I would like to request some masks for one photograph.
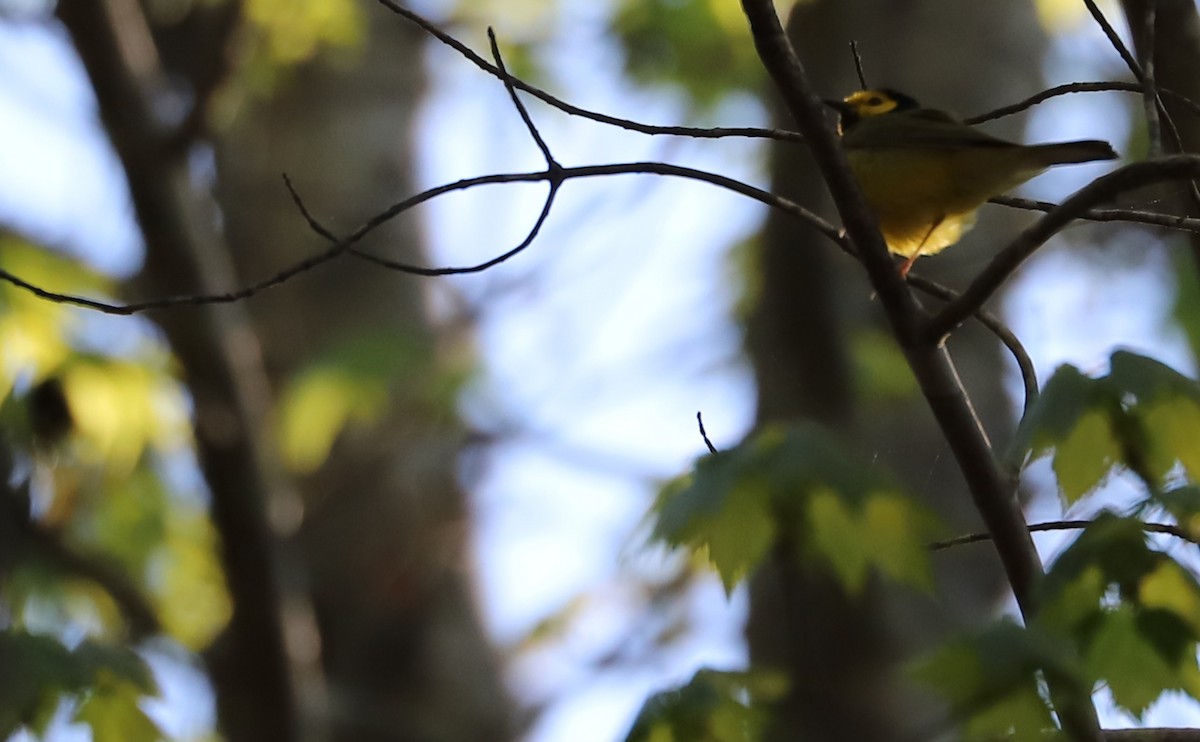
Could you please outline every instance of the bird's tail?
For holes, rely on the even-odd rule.
[[[1045,166],[1117,159],[1118,156],[1109,143],[1101,140],[1082,140],[1078,141],[1035,145],[1031,149],[1036,151]]]

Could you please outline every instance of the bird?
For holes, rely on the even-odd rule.
[[[1016,187],[1052,166],[1116,159],[1118,155],[1107,141],[1092,140],[1026,145],[991,136],[940,110],[922,107],[914,98],[890,88],[856,90],[842,100],[823,101],[839,115],[838,130],[847,159],[876,217],[890,252],[905,258],[899,273],[905,277],[918,257],[936,254],[959,241],[974,224],[977,209],[990,198]]]

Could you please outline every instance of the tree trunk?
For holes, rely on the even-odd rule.
[[[773,214],[765,226],[760,253],[761,297],[749,323],[747,342],[759,383],[759,423],[800,418],[817,419],[894,473],[910,492],[930,505],[955,528],[974,531],[980,524],[946,443],[916,389],[900,398],[878,391],[911,377],[899,353],[881,378],[871,378],[855,359],[887,332],[861,268],[818,235]],[[900,666],[921,648],[993,610],[1003,592],[998,560],[988,550],[978,548],[935,559],[939,591],[934,601],[875,584],[860,598],[848,597],[830,573],[801,567],[782,554],[754,579],[747,633],[754,665],[784,669],[792,690],[780,705],[774,740],[927,740],[938,723],[938,707],[899,677]],[[1043,42],[1030,6],[1014,3],[819,1],[797,4],[788,24],[789,34],[819,91],[830,98],[858,89],[849,42],[858,41],[869,86],[900,88],[929,105],[972,114],[1038,90],[1038,57]],[[991,336],[972,326],[956,333],[949,347],[991,437],[1002,445],[1012,424],[1013,408],[1001,390],[1001,348]],[[984,213],[977,230],[943,257],[918,261],[914,270],[954,287],[986,262],[989,247],[1015,231],[1002,214]],[[775,145],[772,191],[804,205],[829,204],[824,188],[805,150],[794,145]],[[990,130],[1019,139],[1012,122]]]

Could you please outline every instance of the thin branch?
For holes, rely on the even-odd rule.
[[[651,174],[677,177],[709,183],[746,196],[802,220],[846,250],[846,241],[837,228],[804,207],[732,178],[691,168],[664,163],[639,162],[564,168],[556,172],[544,171],[494,174],[463,179],[431,188],[397,203],[373,217],[349,235],[323,251],[296,262],[265,279],[228,292],[184,295],[123,304],[104,302],[76,295],[50,291],[0,269],[0,281],[6,281],[51,302],[75,305],[107,314],[128,315],[177,307],[235,303],[247,299],[342,256],[372,232],[404,212],[444,194],[490,184],[549,181],[628,174]],[[473,271],[469,269],[414,269],[410,273],[441,275]],[[298,204],[309,223],[321,236],[332,239],[333,235],[315,221],[302,204]],[[293,200],[298,196],[292,188]]]
[[[1154,61],[1155,45],[1156,0],[1148,0],[1142,20],[1143,43],[1139,47],[1140,65],[1142,70],[1143,106],[1146,118],[1149,143],[1149,155],[1154,158],[1162,154],[1162,129],[1159,118],[1159,97],[1156,90]]]
[[[1104,731],[1106,742],[1200,742],[1200,730],[1187,728],[1132,728],[1130,729],[1108,729]]]
[[[646,124],[593,111],[570,104],[535,86],[505,73],[485,60],[457,39],[449,35],[419,14],[393,0],[376,0],[380,5],[410,21],[484,71],[530,94],[551,106],[568,114],[650,135],[667,135],[706,138],[738,137],[763,138],[785,141],[803,141],[803,136],[795,132],[753,127],[730,127],[704,128],[681,126],[659,126]]]
[[[714,445],[709,438],[704,425],[702,417],[702,413],[698,411],[696,416],[699,432],[710,454],[716,455],[720,452],[718,450]]]
[[[1109,41],[1125,63],[1139,83],[1144,84],[1144,78],[1141,68],[1112,26],[1093,0],[1084,0],[1086,7]]]
[[[850,42],[850,48],[854,62],[856,74],[860,87],[864,90],[868,88],[861,57],[856,39]]]
[[[1140,527],[1146,532],[1165,534],[1175,537],[1193,544],[1200,544],[1200,540],[1177,525],[1151,522],[1143,522]],[[1053,521],[1029,525],[1027,529],[1031,532],[1044,532],[1085,529],[1094,522],[1090,520],[1068,520],[1066,521]],[[987,533],[974,533],[950,539],[929,543],[928,548],[934,551],[939,551],[959,546],[989,541],[992,537]]]
[[[1153,96],[1154,112],[1147,115],[1148,124],[1152,127],[1159,119],[1159,113],[1169,133],[1175,150],[1179,152],[1185,151],[1182,138],[1173,118],[1167,110],[1162,100],[1153,89],[1153,83],[1120,38],[1093,0],[1084,0],[1086,6],[1096,22],[1136,79],[1145,98]],[[1189,193],[1194,203],[1200,207],[1200,188],[1192,178],[1189,182]],[[1152,132],[1150,135],[1153,142],[1156,134]],[[1153,39],[1153,28],[1148,31]],[[1161,143],[1161,131],[1157,135]]]
[[[973,125],[1019,113],[1052,98],[1070,94],[1092,92],[1120,92],[1143,93],[1142,84],[1116,81],[1102,81],[1100,82],[1077,82],[1060,85],[1044,90],[1016,103],[1004,106],[982,114],[966,118],[964,122]],[[1158,94],[1189,109],[1193,114],[1200,115],[1200,104],[1184,95],[1169,89],[1157,88]]]
[[[550,212],[559,188],[561,181],[552,181],[542,210],[528,234],[518,245],[495,257],[480,263],[464,267],[449,267],[427,268],[394,261],[355,249],[351,251],[355,256],[388,269],[410,274],[428,277],[479,273],[508,260],[526,249],[538,235]]]
[[[1183,231],[1200,233],[1200,218],[1138,210],[1120,209],[1087,209],[1076,217],[1079,219],[1098,222],[1123,222],[1163,227]],[[999,196],[988,200],[992,203],[1012,208],[1048,213],[1060,207],[1060,204],[1037,200],[1005,196]]]
[[[1171,180],[1193,179],[1200,175],[1200,155],[1174,155],[1160,160],[1132,163],[1099,178],[1081,189],[1020,234],[1014,241],[996,255],[959,298],[946,306],[928,325],[927,339],[939,341],[984,304],[1021,264],[1052,236],[1095,205],[1128,191],[1153,183]]]
[[[552,155],[549,149],[525,107],[517,95],[513,77],[508,74],[503,61],[493,29],[489,25],[487,33],[492,54],[504,85],[513,103],[533,140],[545,158],[549,171],[562,168]],[[551,195],[547,202],[552,199],[557,186],[552,184]]]
[[[1022,381],[1024,393],[1023,400],[1023,414],[1027,414],[1038,397],[1039,389],[1035,367],[1028,353],[1014,332],[996,316],[982,309],[972,315],[1003,344],[1013,357],[1017,365]],[[960,296],[957,292],[923,277],[910,273],[908,279],[909,284],[926,294],[948,302],[954,301]]]

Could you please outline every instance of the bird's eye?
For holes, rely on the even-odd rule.
[[[872,106],[878,106],[883,104],[883,99],[879,96],[871,96],[867,101],[867,105]]]

